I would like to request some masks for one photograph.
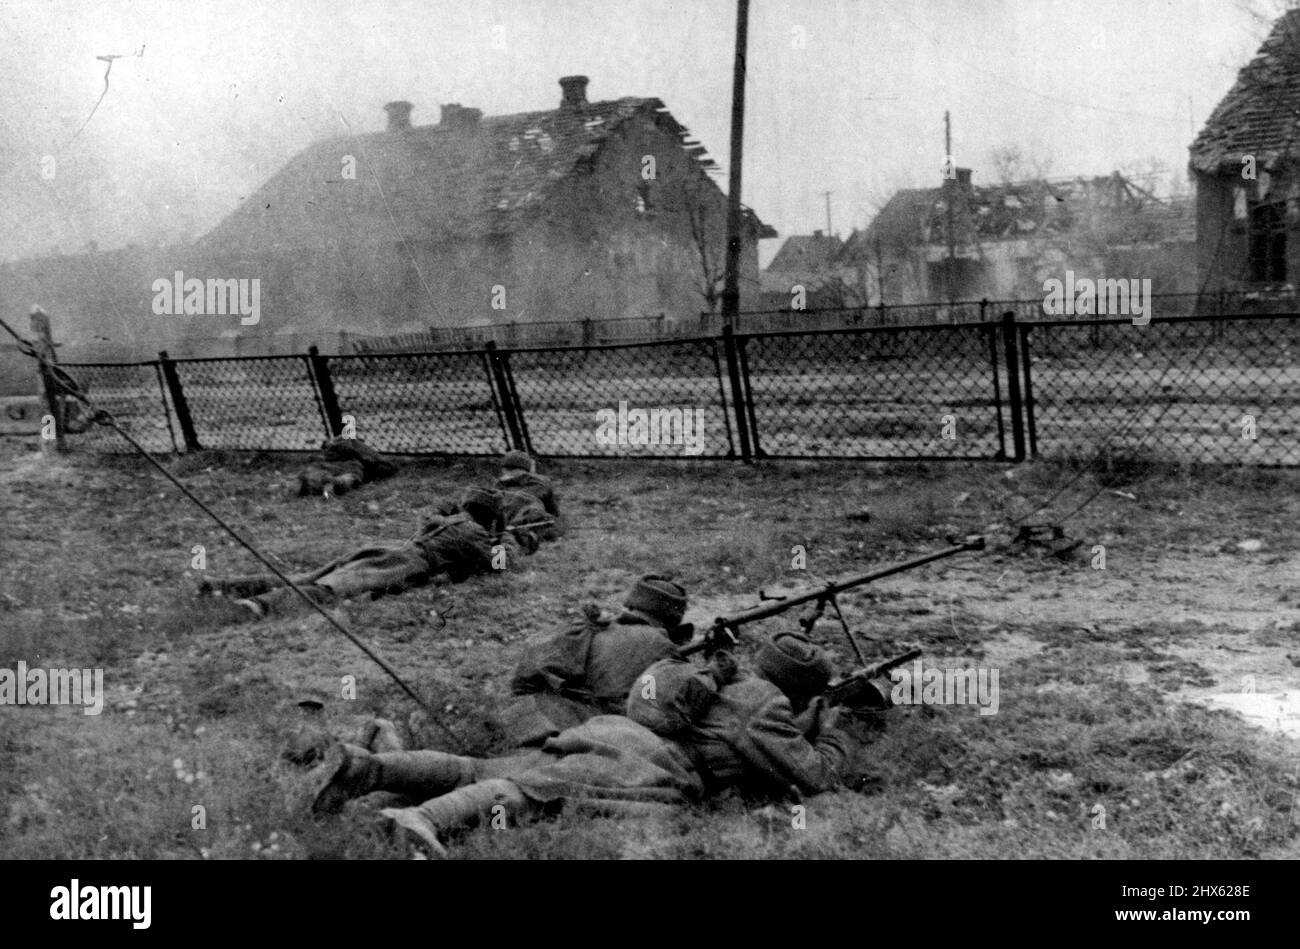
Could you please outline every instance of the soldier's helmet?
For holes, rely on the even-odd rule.
[[[502,477],[517,477],[522,473],[536,473],[536,462],[528,453],[518,450],[509,450],[501,458]]]
[[[806,703],[811,698],[824,692],[829,684],[833,670],[830,660],[824,650],[799,633],[786,632],[776,634],[762,643],[755,656],[755,668],[759,675],[776,686],[796,704]]]
[[[666,630],[671,631],[680,626],[686,610],[687,594],[683,587],[662,575],[650,574],[639,579],[624,599],[623,604],[625,608],[645,615],[658,623]]]

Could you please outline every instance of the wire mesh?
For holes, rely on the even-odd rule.
[[[61,368],[73,378],[96,407],[108,411],[128,433],[149,451],[172,452],[176,450],[171,417],[156,363],[124,364],[61,364]],[[131,452],[131,446],[109,427],[88,423],[84,407],[73,399],[64,399],[69,415],[65,436],[69,447],[104,452]]]
[[[995,368],[990,353],[988,324],[947,327],[848,331],[803,335],[763,335],[742,338],[760,451],[770,457],[906,457],[993,458],[1002,449],[998,424],[999,405],[994,393]]]
[[[208,449],[259,450],[305,450],[318,448],[327,433],[306,355],[175,360],[175,365],[188,408],[201,444]]]
[[[1278,465],[1300,465],[1300,320],[1293,317],[1157,320],[1143,326],[1127,321],[1034,324],[1029,334],[1034,419],[1039,454],[1061,457],[1091,457],[1105,443],[1111,450],[1138,453],[1150,459]]]
[[[470,455],[498,454],[509,446],[485,351],[470,353],[427,353],[328,357],[327,364],[342,414],[353,416],[357,435],[382,452],[439,452]]]
[[[715,340],[692,341],[604,347],[509,351],[508,362],[533,450],[544,456],[629,457],[727,457],[733,453],[731,423],[725,401]]]

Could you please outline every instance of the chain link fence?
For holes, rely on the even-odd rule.
[[[509,352],[509,371],[524,426],[524,442],[533,452],[550,457],[606,457],[619,456],[733,458],[735,451],[721,363],[715,339],[584,348],[522,350]]]
[[[1021,326],[1031,403],[1030,452],[1057,457],[1092,457],[1101,447],[1147,458],[1282,466],[1300,464],[1300,318],[1253,316],[1225,320],[1202,317],[1134,325],[1129,321],[1037,323]]]
[[[313,450],[330,434],[353,432],[384,452],[490,456],[512,446],[546,457],[957,459],[1090,458],[1103,447],[1166,460],[1300,466],[1300,317],[1293,313],[1223,314],[1217,297],[1211,305],[1184,304],[1191,314],[1136,324],[1129,319],[1025,320],[1013,309],[1000,320],[792,332],[728,333],[715,337],[572,347],[498,348],[491,340],[479,349],[443,352],[289,356],[171,360],[133,364],[64,364],[97,402],[122,419],[149,449]],[[103,451],[127,448],[101,429],[69,434],[69,444]]]
[[[278,356],[169,360],[163,363],[165,378],[174,372],[173,403],[177,410],[180,431],[187,434],[186,443],[209,449],[246,450],[306,450],[318,448],[322,440],[323,412],[308,356]]]
[[[348,416],[357,435],[384,452],[417,452],[433,450],[462,455],[498,455],[509,447],[510,433],[505,422],[500,396],[493,382],[488,350],[462,353],[399,354],[319,358],[326,361],[328,377],[332,380],[341,416]]]
[[[153,452],[175,452],[178,446],[173,426],[173,418],[159,362],[144,363],[67,365],[81,389],[96,407],[108,411],[127,432],[147,450]],[[82,448],[99,451],[131,450],[115,431],[105,426],[90,423],[83,405],[70,397],[61,401],[66,419],[65,432],[71,445]]]
[[[923,329],[878,329],[807,334],[769,334],[738,337],[752,414],[755,450],[760,456],[798,458],[990,458],[1006,456],[1001,398],[1002,383],[993,323]]]

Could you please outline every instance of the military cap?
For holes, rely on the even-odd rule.
[[[652,574],[643,577],[636,583],[623,602],[625,608],[643,613],[661,622],[666,630],[672,630],[679,626],[686,610],[687,596],[683,587],[664,576]]]
[[[824,692],[834,671],[826,652],[799,633],[786,632],[777,634],[762,643],[755,656],[755,666],[761,675],[788,695],[795,698],[809,698]]]

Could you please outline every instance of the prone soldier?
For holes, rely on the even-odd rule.
[[[437,582],[461,582],[473,575],[494,569],[494,538],[468,514],[462,513],[450,516],[434,516],[409,540],[363,547],[310,572],[292,575],[288,578],[318,604],[327,605],[365,592],[375,596],[399,592]],[[301,598],[281,579],[271,574],[203,581],[199,593],[225,593],[239,598],[236,602],[257,617],[287,612],[301,603]],[[517,556],[518,546],[507,536],[496,540],[507,564]]]
[[[510,756],[484,759],[430,751],[371,752],[358,746],[335,745],[328,768],[329,778],[312,805],[317,814],[337,813],[349,799],[384,790],[424,802],[412,807],[386,808],[379,812],[391,825],[412,833],[438,855],[445,855],[445,834],[495,816],[529,820],[564,809],[607,816],[652,816],[672,813],[674,808],[731,787],[758,793],[785,795],[793,788],[808,795],[836,788],[848,753],[847,738],[837,729],[835,712],[812,699],[829,681],[831,666],[822,650],[798,636],[776,639],[758,655],[754,674],[727,678],[701,719],[669,739],[625,715],[598,715],[547,740],[540,749],[524,749]],[[639,701],[639,683],[628,696],[629,706]],[[794,704],[804,704],[805,712],[796,718]]]
[[[663,576],[652,574],[640,578],[622,601],[623,610],[616,616],[588,606],[581,621],[555,632],[537,635],[527,640],[509,686],[514,697],[501,714],[507,736],[516,746],[539,746],[562,731],[600,714],[621,714],[630,688],[647,666],[676,653],[677,646],[689,640],[694,628],[681,624],[688,603],[685,588]]]

